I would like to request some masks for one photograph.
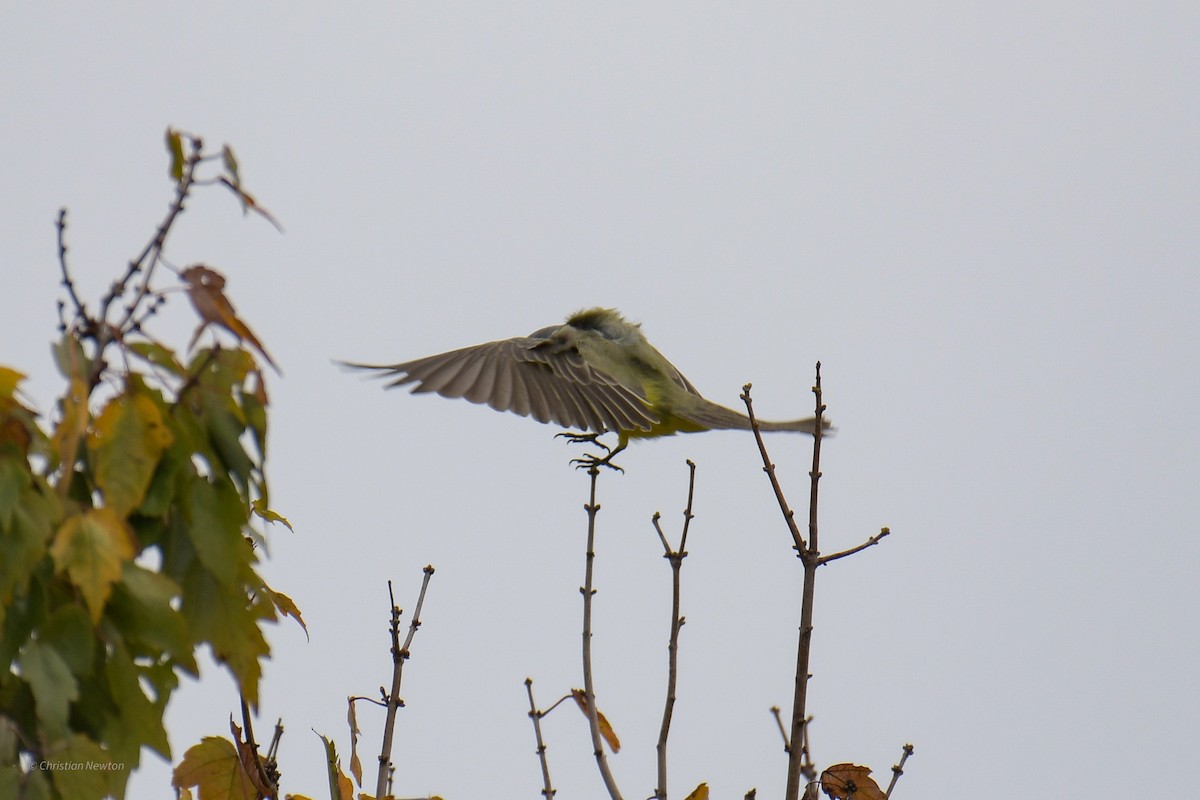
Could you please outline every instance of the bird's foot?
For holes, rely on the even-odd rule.
[[[572,444],[588,443],[601,448],[605,451],[604,457],[592,454],[584,454],[581,458],[573,459],[569,462],[579,469],[593,470],[603,466],[624,473],[623,468],[615,464],[610,460],[624,448],[619,447],[614,450],[599,440],[600,433],[578,433],[568,431],[556,434],[556,438],[560,437],[565,438]]]
[[[555,435],[555,438],[566,438],[570,444],[589,443],[602,448],[607,452],[611,452],[610,447],[599,441],[600,433],[586,433],[569,431],[565,431]]]
[[[602,458],[591,454],[586,454],[579,458],[571,460],[571,464],[575,465],[576,469],[597,470],[602,466],[612,469],[619,472],[623,473],[624,469],[611,461],[612,457],[616,453],[610,452]]]

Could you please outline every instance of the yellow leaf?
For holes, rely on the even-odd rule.
[[[237,750],[231,742],[221,737],[205,737],[200,743],[188,749],[183,760],[173,771],[172,786],[176,788],[197,786],[201,798],[223,798],[227,800],[256,800],[258,793],[242,767]]]
[[[53,449],[59,463],[64,469],[63,475],[69,475],[73,469],[79,441],[85,432],[88,424],[87,389],[85,382],[79,378],[73,378],[68,390],[61,400],[62,417],[56,427],[52,439]]]
[[[132,560],[134,555],[133,536],[125,521],[111,509],[102,508],[69,517],[58,530],[50,551],[58,572],[67,572],[70,580],[80,591],[88,608],[93,624],[98,622],[113,586],[121,578],[122,564]]]
[[[169,169],[169,175],[176,182],[182,180],[184,172],[185,158],[183,150],[182,136],[178,131],[168,128],[165,134],[166,145],[171,158]]]
[[[886,795],[870,776],[871,771],[869,767],[846,763],[840,763],[829,767],[823,771],[820,777],[821,786],[826,795],[834,800],[886,800]]]
[[[110,400],[94,423],[88,442],[96,483],[104,494],[105,505],[124,517],[140,504],[145,495],[163,451],[172,444],[173,438],[153,400],[145,394],[129,392]]]
[[[614,754],[620,751],[620,742],[611,725],[601,711],[597,710],[597,719],[600,734]],[[572,695],[580,709],[586,717],[588,713],[588,705],[585,690],[577,689],[572,689]]]
[[[225,144],[222,150],[222,161],[235,186],[240,185],[240,179],[238,163],[234,154],[230,146]]]
[[[0,366],[0,397],[11,398],[19,383],[27,377],[25,374],[4,366]]]
[[[709,796],[709,789],[706,782],[701,782],[684,800],[708,800]]]
[[[300,609],[290,597],[282,593],[264,586],[265,591],[269,593],[270,600],[278,612],[284,616],[294,618],[308,636],[307,626],[302,617]]]
[[[261,518],[270,522],[278,522],[288,527],[290,531],[294,532],[294,529],[288,519],[268,508],[262,498],[256,498],[252,503],[252,508],[255,514]]]

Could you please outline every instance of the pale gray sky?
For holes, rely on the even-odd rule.
[[[882,545],[819,574],[811,707],[817,761],[869,763],[884,781],[906,740],[917,747],[896,797],[1010,798],[1015,791],[1103,798],[1173,793],[1200,745],[1197,492],[1200,476],[1196,321],[1200,243],[1200,8],[1195,3],[615,4],[297,4],[7,4],[0,13],[3,291],[0,361],[31,374],[28,390],[45,413],[62,387],[49,357],[58,288],[52,219],[66,204],[77,280],[95,298],[145,241],[169,199],[161,132],[170,124],[235,146],[249,190],[287,226],[282,236],[217,192],[199,194],[171,240],[169,258],[208,263],[227,274],[229,294],[287,374],[272,382],[271,500],[297,532],[274,531],[268,578],[303,608],[313,640],[289,623],[271,631],[260,728],[284,716],[284,789],[323,797],[321,731],[347,752],[345,695],[374,693],[388,678],[386,579],[410,609],[426,562],[438,567],[407,673],[396,755],[400,795],[536,797],[540,785],[522,680],[546,703],[581,683],[578,652],[586,480],[550,427],[457,402],[384,391],[333,368],[331,358],[398,361],[534,330],[586,305],[619,306],[710,399],[732,406],[748,380],[764,418],[807,415],[812,362],[823,360],[828,411],[840,430],[824,451],[823,546],[851,547],[886,524],[895,534]],[[780,797],[787,765],[767,707],[790,704],[800,576],[749,435],[717,432],[634,446],[601,485],[596,645],[598,698],[626,745],[612,763],[627,798],[650,795],[665,668],[669,575],[648,517],[657,509],[677,532],[689,456],[699,464],[696,510],[685,571],[681,679],[671,756],[673,797],[707,780],[716,797]],[[225,735],[237,700],[227,675],[212,667],[179,694],[169,716],[176,757],[203,735]],[[561,798],[601,796],[582,716],[565,706],[545,721],[552,775]],[[798,508],[806,496],[807,439],[777,437],[772,451]],[[128,796],[163,797],[170,767],[148,752]],[[159,336],[183,345],[194,321],[180,296],[155,324]],[[370,764],[382,715],[360,708]]]

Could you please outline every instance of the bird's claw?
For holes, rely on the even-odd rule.
[[[594,470],[602,466],[624,473],[623,468],[611,462],[612,457],[622,448],[614,450],[599,440],[600,433],[578,433],[569,431],[556,434],[556,438],[561,437],[567,439],[570,444],[591,444],[603,449],[605,453],[604,457],[591,454],[585,454],[579,458],[573,459],[569,462],[578,469]]]
[[[580,433],[569,431],[564,431],[555,435],[555,438],[565,438],[572,444],[588,443],[602,448],[607,452],[611,453],[611,449],[599,440],[600,433]]]
[[[569,462],[578,469],[595,470],[602,466],[624,473],[624,468],[611,462],[612,452],[602,458],[591,454],[586,454],[579,458],[573,459]]]

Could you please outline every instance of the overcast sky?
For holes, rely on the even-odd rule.
[[[822,360],[828,413],[840,430],[823,451],[822,548],[832,553],[891,526],[885,543],[819,573],[810,706],[817,763],[865,762],[885,783],[905,741],[917,747],[895,798],[1007,798],[1024,793],[1102,798],[1175,794],[1200,746],[1197,500],[1200,460],[1197,306],[1200,299],[1200,6],[1194,3],[586,4],[311,3],[45,4],[0,9],[1,362],[30,374],[27,391],[47,415],[63,385],[48,356],[59,289],[52,220],[65,204],[77,282],[94,299],[145,243],[171,196],[161,135],[168,124],[234,145],[248,189],[287,227],[283,236],[215,190],[198,194],[168,245],[175,264],[203,261],[227,275],[227,292],[286,373],[271,382],[271,503],[296,529],[272,531],[268,579],[302,606],[312,641],[291,623],[271,630],[260,731],[282,715],[284,790],[324,797],[322,732],[348,754],[344,699],[389,682],[386,580],[410,610],[426,563],[437,567],[406,675],[395,753],[399,796],[538,797],[540,781],[522,681],[529,675],[544,705],[578,685],[586,479],[553,428],[461,402],[389,392],[333,367],[331,358],[393,362],[532,331],[587,305],[620,307],[708,398],[732,407],[747,380],[765,419],[808,415],[813,362]],[[665,668],[671,576],[649,519],[657,509],[677,537],[689,457],[698,464],[696,508],[684,570],[681,675],[670,759],[673,798],[707,780],[715,797],[781,797],[787,765],[768,707],[790,705],[801,575],[749,435],[726,431],[633,445],[600,486],[595,646],[598,701],[626,745],[611,763],[627,799],[651,795]],[[225,735],[238,698],[226,673],[210,663],[176,697],[168,718],[176,758],[202,735]],[[558,798],[601,797],[583,716],[564,705],[544,722]],[[804,509],[809,439],[780,435],[769,442],[794,506]],[[152,330],[182,349],[195,323],[192,309],[176,294]],[[128,797],[163,798],[171,768],[148,751]],[[369,772],[383,715],[360,707]]]

